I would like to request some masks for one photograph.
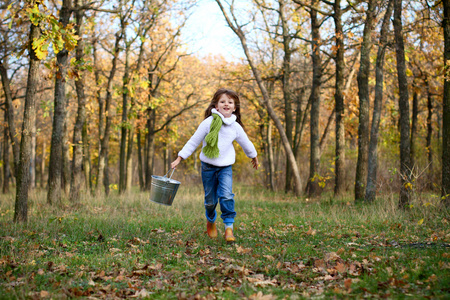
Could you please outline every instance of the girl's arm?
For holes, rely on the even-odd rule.
[[[178,158],[174,161],[171,163],[171,168],[174,169],[176,168],[178,164],[182,161],[182,157],[178,156]]]
[[[249,139],[247,135],[241,126],[237,123],[235,123],[236,125],[237,135],[236,140],[243,150],[246,155],[253,160],[257,157],[257,152],[253,144]]]

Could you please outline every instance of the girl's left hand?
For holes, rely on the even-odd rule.
[[[258,169],[258,163],[259,165],[258,158],[256,157],[252,159],[252,162],[253,168]]]
[[[177,159],[171,163],[171,168],[174,169],[176,168],[181,161],[182,159],[181,157],[177,157]]]

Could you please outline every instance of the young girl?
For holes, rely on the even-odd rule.
[[[215,223],[217,215],[216,212],[216,207],[219,202],[222,215],[221,216],[225,225],[225,240],[228,242],[234,242],[233,227],[234,219],[236,215],[235,208],[234,194],[232,192],[232,165],[235,161],[235,150],[233,146],[233,141],[236,140],[242,148],[247,156],[252,159],[253,168],[257,169],[258,165],[257,151],[254,146],[245,133],[241,120],[240,107],[240,102],[238,94],[231,90],[221,88],[214,95],[209,106],[205,112],[205,119],[199,126],[197,130],[179,153],[177,159],[171,163],[171,168],[176,168],[182,159],[188,158],[196,149],[201,142],[203,142],[202,151],[200,155],[200,159],[202,163],[202,178],[205,195],[204,203],[206,212],[207,224],[207,233],[209,237],[216,238],[218,234]]]

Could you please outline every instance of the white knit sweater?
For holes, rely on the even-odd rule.
[[[211,112],[217,114],[223,119],[223,124],[219,132],[218,141],[218,147],[220,152],[218,158],[207,158],[202,151],[200,155],[200,161],[219,167],[228,166],[234,164],[236,155],[233,142],[235,139],[249,158],[255,158],[257,155],[257,151],[240,124],[236,122],[236,116],[233,114],[230,118],[225,118],[223,115],[213,108]],[[209,133],[211,124],[214,116],[210,116],[201,123],[195,133],[185,145],[178,155],[184,159],[188,158],[196,149],[202,141],[203,143],[202,149],[206,146],[205,137]]]

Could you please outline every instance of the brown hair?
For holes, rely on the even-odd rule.
[[[223,94],[225,94],[230,98],[234,100],[235,108],[235,112],[234,110],[233,114],[236,115],[236,120],[244,129],[244,126],[241,120],[240,107],[240,102],[239,95],[234,91],[229,89],[223,88],[219,88],[215,93],[209,105],[205,111],[205,119],[212,115],[211,110],[216,107],[220,98]]]

